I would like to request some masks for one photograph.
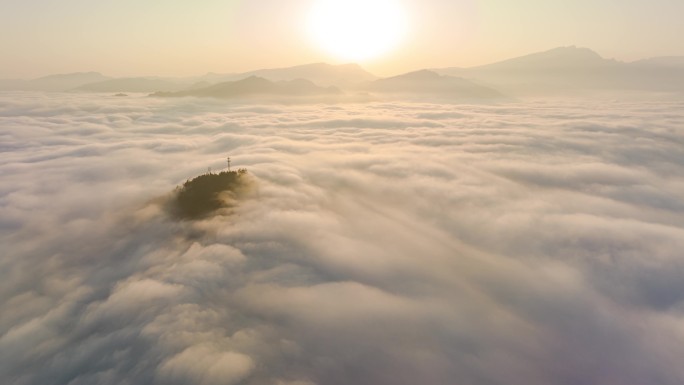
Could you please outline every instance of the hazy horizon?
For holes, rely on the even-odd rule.
[[[539,51],[522,54],[510,57],[501,58],[490,62],[486,62],[465,66],[450,65],[437,67],[436,66],[426,67],[408,68],[396,73],[384,73],[380,75],[367,69],[361,62],[326,62],[322,61],[301,63],[281,66],[265,66],[252,68],[242,71],[234,71],[214,72],[208,71],[183,75],[175,75],[163,76],[156,74],[146,74],[142,73],[117,76],[99,71],[94,70],[84,71],[76,71],[57,73],[45,73],[41,75],[25,78],[20,78],[0,77],[0,79],[14,79],[29,80],[56,75],[67,75],[87,73],[96,73],[115,78],[140,78],[144,77],[153,78],[155,77],[172,79],[191,78],[214,74],[219,75],[236,75],[261,70],[282,69],[312,65],[322,64],[334,66],[357,65],[372,74],[381,77],[390,77],[421,70],[428,69],[451,68],[461,68],[465,69],[478,67],[497,63],[530,55],[542,53],[563,48],[569,48],[588,49],[596,53],[605,59],[610,60],[614,60],[624,63],[632,63],[644,60],[658,58],[684,58],[684,55],[668,55],[641,57],[630,60],[622,60],[615,58],[606,57],[589,47],[582,47],[575,45],[553,47]]]
[[[0,66],[0,78],[33,78],[51,74],[95,71],[117,77],[140,76],[193,76],[209,72],[224,73],[242,72],[262,68],[283,67],[319,62],[338,64],[357,61],[338,57],[324,50],[315,42],[307,28],[310,8],[315,0],[208,1],[198,5],[176,1],[142,4],[133,1],[101,2],[31,0],[0,3],[0,43],[4,56]],[[380,57],[357,62],[380,77],[422,68],[475,66],[562,46],[574,45],[591,48],[605,57],[625,61],[662,56],[684,56],[684,27],[679,18],[684,12],[684,3],[671,0],[648,2],[578,1],[574,2],[527,0],[513,4],[499,0],[466,0],[461,2],[400,0],[403,12],[407,14],[401,46]]]

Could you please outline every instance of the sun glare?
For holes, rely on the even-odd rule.
[[[339,58],[344,60],[361,61],[374,58],[388,52],[397,46],[406,32],[406,12],[398,0],[316,0],[309,16],[309,33],[318,46]]]

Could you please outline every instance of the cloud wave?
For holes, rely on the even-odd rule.
[[[224,102],[54,94],[15,93],[0,96],[0,237],[4,249],[0,265],[0,377],[7,384],[335,384],[678,384],[684,381],[680,357],[684,356],[684,170],[684,109],[682,103],[584,102],[526,102],[491,106],[418,103],[382,103],[290,106],[233,104]],[[254,176],[256,190],[234,210],[200,222],[176,222],[164,214],[164,201],[175,186],[209,168],[222,169],[226,155]]]

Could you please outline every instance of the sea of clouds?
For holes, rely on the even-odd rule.
[[[390,102],[326,105],[253,105],[204,100],[68,94],[4,93],[0,102],[0,383],[15,385],[186,385],[415,385],[684,384],[684,129],[684,103],[599,101],[525,102],[489,106]],[[225,167],[226,155],[252,175],[251,192],[239,205],[200,222],[176,221],[164,211],[174,188],[190,177]]]

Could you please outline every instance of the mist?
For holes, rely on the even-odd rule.
[[[0,379],[9,384],[255,384],[589,384],[682,384],[684,372],[678,358],[684,355],[683,303],[684,197],[683,102],[624,102],[613,100],[508,102],[494,105],[405,102],[281,105],[187,98],[116,97],[93,94],[16,93],[5,93],[0,100],[0,176],[0,237],[4,250],[0,265]],[[198,221],[180,221],[166,212],[174,188],[195,175],[224,168],[226,155],[251,175],[254,189],[235,206]]]

